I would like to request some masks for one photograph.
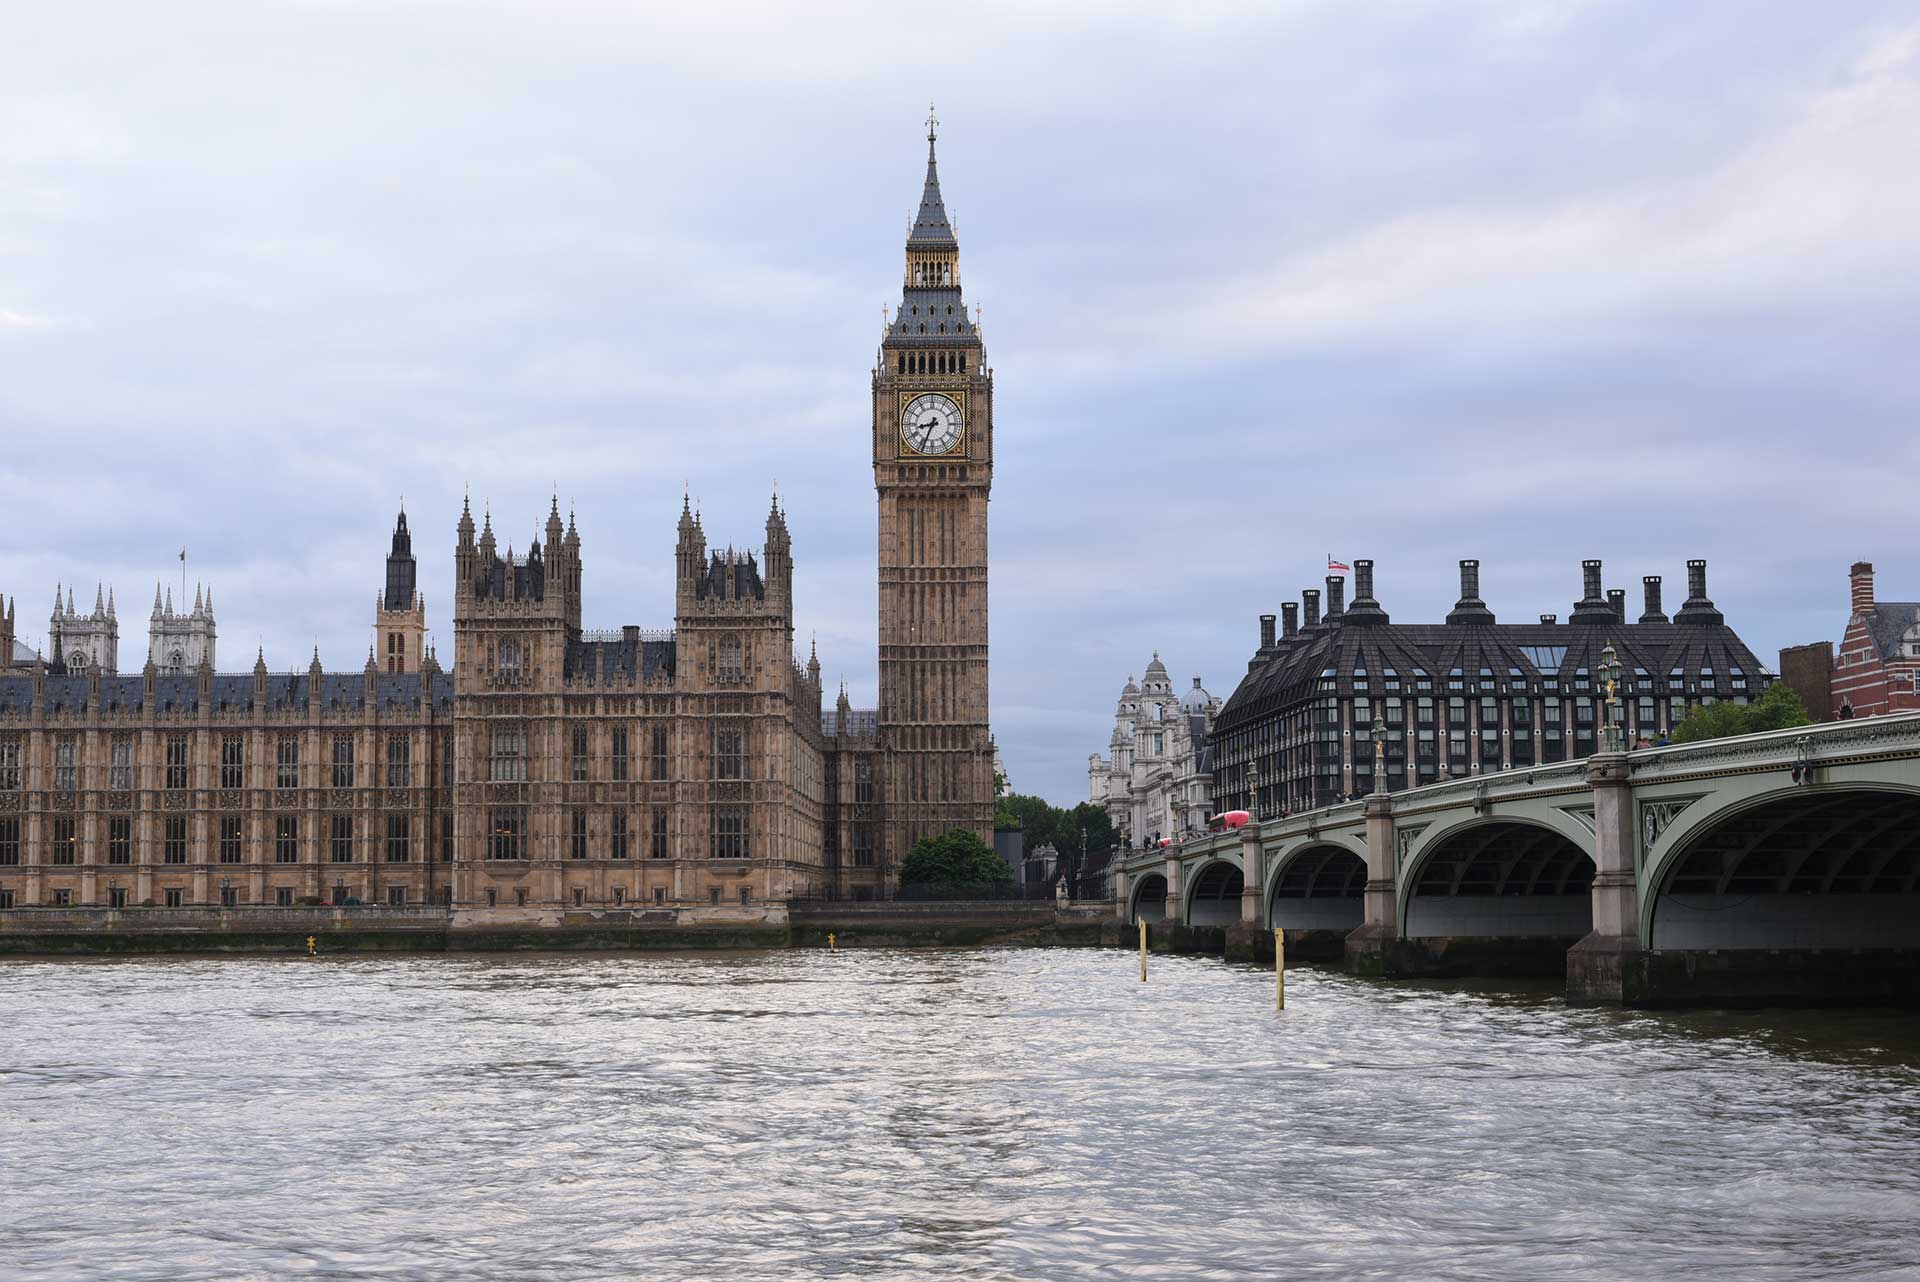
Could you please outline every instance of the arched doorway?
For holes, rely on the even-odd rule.
[[[1188,907],[1188,924],[1195,926],[1227,926],[1239,922],[1241,913],[1241,900],[1244,884],[1242,873],[1238,867],[1225,861],[1215,861],[1205,866],[1194,880]]]

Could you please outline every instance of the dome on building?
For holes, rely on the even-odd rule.
[[[1193,680],[1191,689],[1182,696],[1180,703],[1182,710],[1190,714],[1204,714],[1213,703],[1213,698],[1202,686],[1200,677],[1196,676]]]
[[[1172,689],[1169,672],[1155,651],[1143,679],[1141,691],[1144,695],[1171,695]]]
[[[1136,695],[1140,693],[1140,687],[1135,681],[1131,674],[1130,674],[1122,692],[1123,696]]]

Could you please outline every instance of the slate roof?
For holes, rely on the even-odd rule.
[[[375,676],[375,707],[381,710],[405,714],[419,710],[424,674],[381,674]],[[156,675],[154,686],[155,708],[162,714],[196,713],[199,709],[199,678],[196,674]],[[144,676],[136,674],[100,677],[99,703],[104,711],[143,711]],[[362,672],[321,674],[320,705],[328,710],[361,707],[366,675]],[[254,679],[251,674],[215,674],[210,685],[213,710],[244,710],[253,707]],[[88,679],[83,677],[51,676],[45,679],[45,699],[48,712],[73,712],[87,709]],[[267,704],[271,709],[304,708],[312,682],[308,673],[268,676],[266,684]],[[0,679],[0,713],[25,716],[31,711],[33,681],[27,677]],[[434,674],[428,693],[436,708],[451,712],[454,679],[448,672]]]
[[[1902,644],[1906,630],[1920,620],[1920,602],[1877,602],[1867,622],[1868,629],[1880,656],[1884,660],[1902,657]]]
[[[1742,675],[1750,680],[1749,693],[1759,694],[1765,667],[1728,625],[1708,622],[1630,623],[1619,621],[1567,623],[1405,625],[1349,619],[1342,613],[1300,631],[1259,655],[1216,719],[1214,737],[1319,694],[1322,680],[1335,681],[1335,694],[1352,695],[1358,670],[1369,694],[1385,694],[1382,679],[1390,668],[1403,684],[1398,694],[1412,694],[1414,678],[1422,671],[1434,681],[1432,694],[1449,695],[1446,682],[1456,668],[1467,683],[1477,682],[1483,668],[1494,682],[1524,681],[1530,688],[1547,676],[1563,680],[1559,694],[1573,694],[1572,681],[1583,674],[1596,685],[1603,647],[1614,644],[1627,685],[1644,680],[1665,682],[1672,668],[1682,668],[1688,683],[1731,693],[1730,678]],[[1712,678],[1702,682],[1700,669],[1712,668]]]
[[[945,208],[938,181],[934,139],[930,136],[926,177],[921,198],[908,239],[908,246],[913,248],[957,247],[957,242]]]
[[[967,317],[961,289],[956,286],[910,286],[905,287],[899,311],[889,329],[888,339],[902,341],[910,339],[914,346],[948,344],[973,344],[977,333]]]
[[[866,709],[852,709],[847,712],[844,722],[838,709],[823,709],[821,716],[823,734],[828,736],[843,735],[855,737],[878,737],[878,715],[876,710]]]
[[[637,638],[597,641],[573,641],[568,644],[565,660],[565,675],[568,679],[625,680],[651,680],[664,673],[668,677],[674,676],[677,669],[677,643],[673,640],[644,640]]]

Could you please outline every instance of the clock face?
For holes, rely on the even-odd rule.
[[[962,435],[963,419],[961,408],[950,397],[936,393],[926,393],[912,399],[902,413],[901,428],[902,439],[909,450],[926,456],[949,453],[958,443]]]

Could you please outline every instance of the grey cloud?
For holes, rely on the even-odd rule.
[[[1913,471],[1916,183],[1901,160],[1920,123],[1920,34],[1901,5],[1757,12],[1745,5],[1304,6],[981,7],[943,31],[943,178],[1000,382],[994,529],[994,726],[1019,785],[1074,800],[1122,679],[1153,651],[1224,696],[1244,668],[1257,614],[1320,579],[1324,554],[1376,557],[1385,604],[1400,618],[1436,618],[1453,599],[1455,558],[1481,557],[1489,601],[1508,618],[1569,607],[1582,556],[1601,555],[1620,586],[1708,555],[1716,597],[1758,652],[1840,631],[1846,563],[1865,555],[1901,590]],[[51,9],[11,21],[0,71],[0,588],[37,614],[55,582],[111,578],[136,618],[182,542],[217,593],[228,664],[262,640],[272,666],[360,662],[394,505],[405,492],[437,636],[448,639],[452,528],[466,486],[517,547],[532,535],[554,487],[578,508],[593,626],[668,621],[672,527],[683,481],[701,495],[714,538],[756,544],[774,480],[792,511],[803,639],[817,629],[825,672],[873,698],[874,520],[864,432],[867,373],[919,178],[926,85],[898,12],[846,6],[661,8],[573,2],[533,6],[241,5]]]

